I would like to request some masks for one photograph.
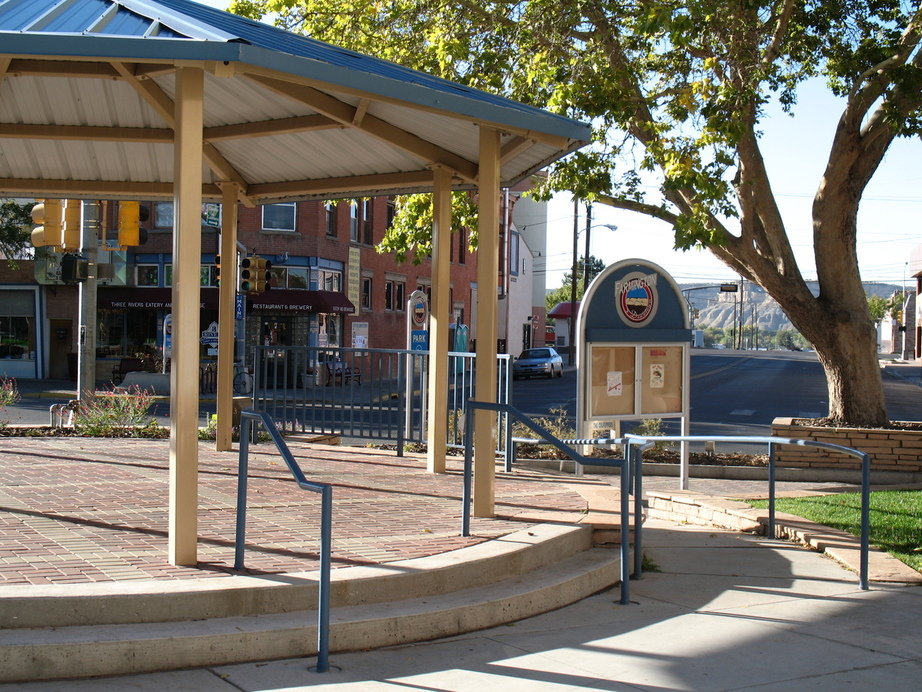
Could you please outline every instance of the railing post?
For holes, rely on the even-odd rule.
[[[248,466],[248,451],[251,420],[241,411],[238,468],[238,486],[237,499],[234,570],[244,570],[245,531],[247,496]]]
[[[862,491],[861,522],[859,584],[860,590],[869,590],[868,560],[869,545],[870,493],[870,455],[864,452],[861,456],[862,468]]]
[[[630,507],[629,492],[631,481],[631,465],[630,454],[625,454],[621,467],[620,486],[621,500],[620,504],[621,520],[621,532],[620,568],[621,590],[620,605],[629,605],[629,589],[630,573],[629,567],[630,557]]]
[[[398,396],[398,421],[408,419],[412,414],[412,408],[407,389],[406,387],[404,392]],[[397,457],[403,457],[407,430],[403,425],[398,424]],[[405,381],[403,376],[412,377],[412,369],[405,369],[405,362],[403,358],[397,358],[397,382]],[[408,389],[412,390],[412,384],[411,382]]]
[[[466,537],[470,535],[470,515],[472,477],[473,442],[472,407],[469,402],[465,407],[464,442],[465,455],[464,459],[462,505],[462,530],[461,535]]]
[[[330,596],[332,511],[332,488],[327,485],[321,491],[321,528],[320,569],[318,593],[318,648],[316,672],[323,673],[329,671],[329,640]]]
[[[507,410],[504,415],[505,416],[504,435],[505,439],[504,444],[504,463],[506,473],[511,473],[513,469],[512,447],[514,443],[512,441],[512,419]]]
[[[776,460],[775,447],[774,443],[768,442],[769,462],[769,497],[768,499],[769,511],[767,532],[770,539],[776,539],[776,534],[775,522],[776,500],[775,488],[776,480],[776,469],[775,464]]]
[[[634,478],[634,570],[633,579],[641,579],[643,569],[642,564],[643,560],[642,535],[643,499],[643,463],[642,459],[643,451],[643,445],[631,445],[632,459],[632,470]]]

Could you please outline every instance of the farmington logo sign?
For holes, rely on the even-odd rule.
[[[656,286],[658,277],[657,273],[645,274],[638,272],[631,272],[615,283],[615,304],[617,313],[625,323],[633,327],[642,327],[655,316],[659,304],[658,294]]]

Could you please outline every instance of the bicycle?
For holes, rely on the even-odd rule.
[[[239,362],[234,364],[235,372],[233,382],[233,392],[236,394],[251,394],[253,387],[253,377],[248,368]]]

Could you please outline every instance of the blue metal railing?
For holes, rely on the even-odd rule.
[[[665,436],[647,437],[628,435],[629,439],[642,440],[646,442],[723,442],[761,444],[767,444],[769,453],[769,512],[767,533],[771,538],[775,538],[775,480],[776,470],[775,447],[782,444],[824,449],[855,457],[861,461],[862,472],[861,493],[861,507],[859,589],[868,590],[869,519],[870,515],[870,455],[859,450],[831,443],[802,439],[761,436]]]
[[[261,423],[272,439],[300,488],[321,494],[320,573],[318,591],[317,658],[316,671],[320,673],[329,671],[329,632],[332,512],[332,485],[308,481],[290,451],[270,416],[264,412],[244,410],[241,414],[239,453],[235,551],[234,569],[241,571],[244,567],[245,535],[249,443],[252,422]]]
[[[836,444],[802,439],[761,436],[661,436],[647,437],[627,434],[624,439],[651,445],[660,442],[688,442],[693,443],[716,442],[766,444],[769,452],[768,478],[769,486],[769,513],[766,534],[772,538],[776,536],[776,446],[783,444],[810,447],[830,450],[858,458],[862,463],[860,548],[859,567],[859,588],[867,591],[869,587],[868,565],[869,545],[870,483],[870,456],[865,452]],[[643,456],[638,454],[632,462],[635,503],[635,516],[640,516],[642,498]],[[515,437],[508,433],[511,444],[506,446],[511,450],[511,456],[506,457],[506,469],[510,471],[516,457],[516,443],[541,443],[541,441]],[[618,440],[558,440],[561,445],[594,445],[621,444]],[[604,466],[609,464],[600,463],[600,458],[587,458],[586,462],[575,459],[578,463]],[[635,579],[641,571],[635,568]],[[635,561],[639,551],[635,547]]]
[[[467,424],[464,429],[464,464],[462,506],[462,536],[470,536],[470,509],[472,497],[473,457],[473,411],[479,410],[505,414],[507,438],[510,443],[511,418],[517,420],[538,435],[542,441],[553,446],[580,464],[589,463],[619,468],[621,472],[620,497],[621,550],[620,569],[620,604],[627,605],[629,601],[630,527],[630,493],[632,486],[632,465],[640,459],[643,450],[653,445],[642,440],[623,438],[561,441],[542,426],[532,421],[511,405],[468,400],[465,408]],[[625,452],[623,459],[589,459],[572,448],[568,444],[610,445],[619,444],[624,446]],[[642,575],[642,529],[640,495],[635,495],[634,548],[634,579]],[[506,444],[506,470],[511,472],[510,444]]]

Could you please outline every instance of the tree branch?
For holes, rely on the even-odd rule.
[[[595,200],[602,204],[615,208],[627,210],[643,214],[661,220],[674,226],[677,223],[679,215],[669,211],[661,206],[626,199],[618,198],[606,195],[598,195]]]
[[[763,56],[762,63],[762,69],[766,70],[770,65],[774,63],[780,53],[781,44],[786,33],[795,4],[795,0],[785,0],[784,4],[780,13],[775,20],[775,28],[773,32],[772,39]]]

